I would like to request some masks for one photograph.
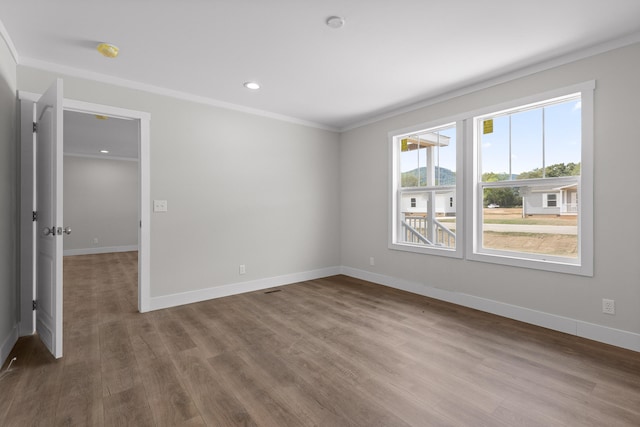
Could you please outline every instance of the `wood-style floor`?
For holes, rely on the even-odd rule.
[[[9,358],[18,357],[11,370],[0,379],[0,426],[179,426],[183,425],[336,426],[515,426],[519,425],[640,426],[640,354],[574,337],[342,276],[284,286],[272,292],[261,291],[143,314],[136,313],[136,253],[65,257],[64,358],[54,361],[35,337],[21,338]]]

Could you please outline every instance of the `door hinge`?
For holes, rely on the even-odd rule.
[[[34,300],[32,302],[32,310],[36,310],[37,308],[37,302],[38,301]]]
[[[38,221],[38,215],[37,211],[33,211],[32,214],[32,221]]]
[[[36,122],[33,122],[33,133],[37,133],[38,125]]]

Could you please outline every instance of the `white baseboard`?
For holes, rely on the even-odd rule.
[[[0,367],[3,365],[10,353],[18,339],[19,334],[18,331],[18,325],[16,324],[11,330],[8,335],[4,339],[0,347]]]
[[[254,291],[342,274],[374,283],[448,302],[554,330],[627,349],[640,352],[640,334],[607,327],[586,322],[479,297],[445,290],[427,286],[423,284],[344,266],[322,269],[214,287],[193,291],[150,298],[150,310],[156,310]]]
[[[340,274],[342,268],[338,267],[331,267],[322,269],[279,276],[219,286],[198,290],[150,298],[150,310],[155,310],[193,303],[238,294],[249,292],[311,280],[327,277]]]
[[[64,250],[63,253],[64,256],[86,255],[93,254],[99,254],[108,253],[123,252],[138,251],[138,245],[130,245],[128,246],[97,247],[76,249],[72,249]]]
[[[581,321],[577,321],[577,331],[576,335],[581,337],[635,351],[640,352],[640,334],[630,332],[604,326]]]
[[[475,309],[531,324],[623,348],[640,352],[640,334],[607,327],[565,317],[474,296],[440,289],[427,286],[421,283],[413,282],[349,267],[341,267],[341,273],[348,276],[440,300]]]

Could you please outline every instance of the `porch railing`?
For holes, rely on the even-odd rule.
[[[565,213],[577,213],[578,211],[578,204],[576,203],[566,203],[562,204],[562,212]]]
[[[403,214],[404,218],[402,221],[402,233],[404,238],[404,242],[448,247],[449,248],[455,248],[456,234],[449,229],[436,219],[432,219],[434,228],[432,233],[429,233],[430,224],[426,215],[422,216]]]
[[[410,223],[416,224],[415,218],[407,218],[402,221],[403,230],[404,242],[411,243],[420,243],[425,244],[432,245],[434,244],[430,241],[419,231],[420,227],[417,229]],[[422,229],[424,233],[424,228],[422,228]],[[409,222],[406,221],[409,220]]]

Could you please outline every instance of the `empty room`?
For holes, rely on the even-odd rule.
[[[0,239],[0,426],[442,426],[640,426],[640,226],[632,216],[640,207],[640,147],[636,126],[640,93],[640,3],[635,0],[443,1],[145,1],[100,3],[4,0],[0,4],[0,218],[6,228]]]

